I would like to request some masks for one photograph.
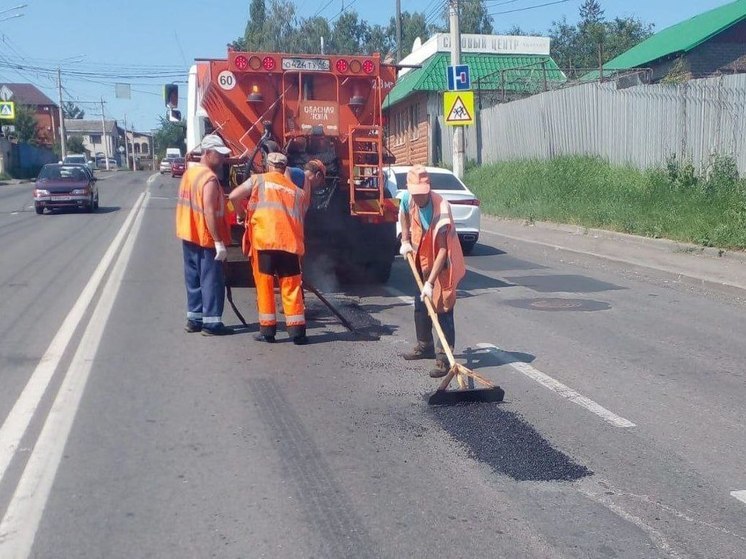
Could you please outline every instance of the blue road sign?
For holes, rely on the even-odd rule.
[[[454,66],[448,66],[447,69],[448,89],[452,91],[456,91],[471,90],[471,85],[469,67],[468,65],[458,65]]]

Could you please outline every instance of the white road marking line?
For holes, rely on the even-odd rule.
[[[0,526],[0,557],[27,558],[31,552],[37,530],[61,460],[95,357],[132,253],[135,241],[143,220],[144,212],[138,211],[132,227],[107,281],[57,395]],[[148,196],[146,192],[143,207],[147,204]]]
[[[481,349],[487,349],[493,352],[503,364],[507,365],[570,401],[590,411],[616,427],[625,428],[635,427],[636,425],[630,421],[613,413],[592,400],[580,394],[574,390],[528,364],[510,359],[510,353],[503,350],[492,344],[480,343],[474,347]]]
[[[737,491],[731,491],[730,495],[740,501],[746,504],[746,490],[741,490]]]
[[[13,457],[39,404],[47,389],[53,375],[75,331],[87,310],[93,297],[97,291],[121,246],[130,227],[142,203],[146,193],[142,193],[134,205],[122,226],[72,308],[68,314],[48,347],[16,402],[0,429],[0,480],[2,480]]]
[[[149,176],[146,182],[148,186],[152,184],[160,175],[160,173],[154,173],[153,175]]]
[[[414,306],[414,297],[406,294],[398,289],[390,286],[384,286],[384,289],[392,295],[401,301],[409,305]]]

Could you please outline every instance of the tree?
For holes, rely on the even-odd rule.
[[[78,135],[74,135],[67,138],[66,143],[66,149],[68,153],[86,153],[83,137]]]
[[[384,60],[395,52],[395,31],[393,37],[389,34],[388,29],[380,25],[376,24],[371,27],[369,31],[369,38],[366,47],[366,54],[379,53]]]
[[[359,54],[366,51],[366,46],[370,36],[370,31],[366,22],[359,19],[356,11],[345,11],[335,22],[332,31],[332,48],[334,53],[341,54]]]
[[[579,7],[580,22],[579,26],[582,28],[586,25],[597,23],[602,23],[604,20],[604,11],[597,0],[584,0],[583,4]]]
[[[84,109],[83,110],[72,102],[64,102],[62,107],[63,113],[64,118],[69,119],[83,119],[85,115]]]
[[[467,2],[461,2],[460,19],[460,33],[483,34],[493,34],[493,18],[489,14],[485,5],[484,0],[475,0]]]
[[[38,125],[35,116],[35,112],[33,108],[23,105],[16,105],[14,127],[15,125],[15,134],[19,142],[37,145],[37,139]]]
[[[567,22],[567,18],[563,16],[562,20],[558,21],[554,21],[549,31],[549,35],[551,39],[551,56],[561,68],[577,68],[577,45],[579,41],[579,34],[576,27]]]
[[[247,23],[244,35],[244,49],[249,51],[262,50],[265,42],[266,8],[264,0],[252,0],[249,9],[249,20]]]
[[[292,40],[288,44],[288,51],[295,53],[304,53],[313,54],[321,52],[321,39],[324,38],[325,44],[325,52],[329,53],[329,41],[331,37],[331,30],[327,18],[317,16],[301,20]]]
[[[424,42],[429,38],[430,34],[426,21],[425,12],[412,12],[404,11],[401,15],[402,41],[401,49],[402,57],[406,56],[412,52],[412,48],[414,41],[419,37]],[[391,17],[388,28],[388,34],[391,39],[392,50],[396,50],[396,19]]]
[[[165,154],[166,147],[177,147],[183,150],[185,149],[186,124],[184,121],[176,123],[169,121],[166,117],[160,116],[160,128],[155,132],[154,137],[155,151],[161,159]]]

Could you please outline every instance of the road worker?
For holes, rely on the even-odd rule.
[[[300,189],[286,175],[287,157],[278,151],[267,155],[267,172],[252,176],[232,191],[229,197],[234,206],[239,209],[241,201],[248,198],[247,215],[238,217],[246,219],[250,242],[250,258],[256,287],[260,332],[255,339],[272,343],[276,338],[277,321],[274,288],[275,275],[279,281],[288,334],[297,346],[307,343],[305,312],[302,292],[301,259],[305,252],[304,237],[304,219],[311,200],[311,189],[323,184],[325,171],[323,164],[315,160],[307,164],[304,183],[312,188]]]
[[[430,189],[430,178],[424,166],[416,165],[407,173],[407,190],[401,199],[399,216],[401,227],[401,246],[400,253],[405,259],[410,252],[414,255],[416,266],[424,285],[419,296],[415,298],[414,318],[417,346],[403,357],[408,360],[435,358],[435,368],[430,371],[430,376],[434,378],[445,376],[450,368],[444,349],[438,336],[433,344],[432,323],[424,302],[426,297],[431,300],[437,314],[439,324],[452,351],[455,344],[454,310],[457,286],[465,274],[465,267],[463,255],[448,202]]]
[[[222,321],[225,297],[225,283],[222,263],[227,257],[226,243],[229,239],[229,231],[225,218],[225,198],[216,174],[222,167],[226,155],[230,154],[230,150],[219,136],[211,134],[204,137],[198,149],[201,154],[200,162],[186,170],[180,182],[176,211],[176,236],[182,240],[184,269],[187,297],[187,321],[185,329],[188,333],[201,331],[203,335],[221,335],[232,334],[233,330],[225,326]]]

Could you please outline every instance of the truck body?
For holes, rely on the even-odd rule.
[[[189,71],[187,106],[187,159],[194,161],[197,157],[191,154],[206,133],[218,133],[232,150],[221,178],[225,191],[229,192],[253,173],[263,172],[267,153],[278,147],[286,154],[291,167],[301,167],[311,159],[320,159],[327,168],[326,185],[313,191],[311,207],[306,217],[305,230],[307,253],[306,262],[324,260],[340,278],[352,277],[372,282],[386,282],[396,250],[396,225],[398,202],[387,188],[383,173],[384,160],[391,162],[384,145],[382,102],[396,80],[396,67],[382,63],[379,56],[336,56],[229,51],[225,59],[199,60]],[[251,281],[233,269],[234,255],[229,249],[229,264],[225,267],[228,285],[241,285]],[[234,227],[234,245],[238,247],[242,228]]]

